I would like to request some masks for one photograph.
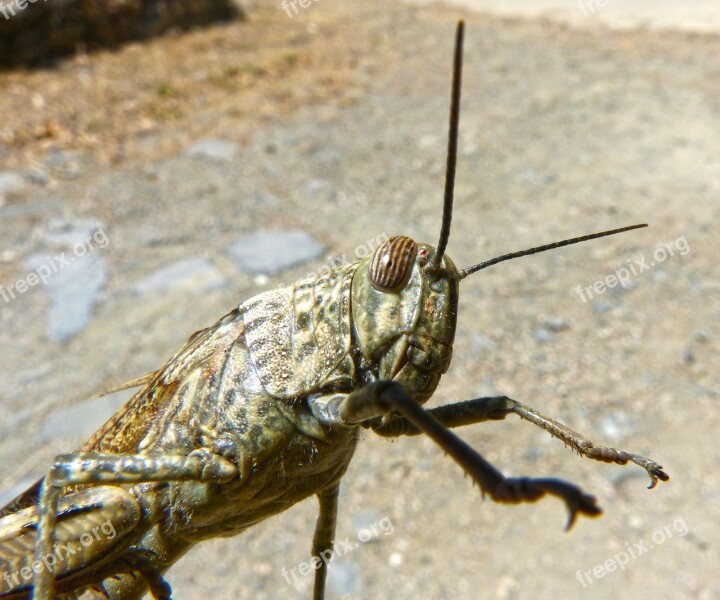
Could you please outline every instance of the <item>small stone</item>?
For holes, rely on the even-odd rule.
[[[98,241],[104,235],[102,222],[94,220],[70,220],[62,218],[53,218],[48,222],[47,229],[43,237],[45,242],[51,245],[63,245],[68,247],[91,240],[94,235],[98,237]]]
[[[593,301],[592,306],[593,311],[598,314],[603,314],[608,312],[613,309],[613,304],[601,299]]]
[[[230,257],[243,272],[252,275],[272,275],[320,257],[324,254],[325,247],[307,233],[297,230],[258,230],[240,238],[228,247],[227,252]]]
[[[521,591],[522,587],[519,582],[510,576],[506,575],[501,578],[496,589],[496,597],[502,600],[517,598]]]
[[[157,270],[143,279],[134,286],[134,292],[141,296],[180,288],[199,293],[220,289],[227,285],[227,281],[221,272],[209,259],[202,257],[190,257],[176,261]]]
[[[319,192],[323,189],[328,185],[327,181],[319,179],[311,179],[306,182],[304,186],[305,190],[308,194],[315,194]]]
[[[77,179],[82,173],[81,163],[82,159],[82,154],[76,151],[54,150],[45,158],[45,164],[56,177],[63,179]]]
[[[536,328],[533,332],[533,337],[537,342],[542,343],[550,342],[555,339],[555,335],[551,332],[543,328]]]
[[[377,540],[382,533],[380,529],[380,522],[382,518],[375,510],[364,510],[352,515],[352,520],[356,535],[359,540],[364,543]]]
[[[404,561],[404,555],[399,552],[393,552],[389,557],[388,562],[390,566],[396,568],[402,565]]]
[[[346,596],[355,597],[362,597],[362,584],[359,567],[353,562],[343,557],[337,556],[329,563],[328,576],[328,583],[333,593],[333,597],[341,598]]]
[[[26,261],[26,267],[34,270],[38,275],[59,266],[59,270],[53,273],[46,281],[45,286],[52,300],[48,315],[47,336],[52,341],[65,342],[86,328],[90,321],[100,290],[104,287],[107,277],[107,270],[104,259],[95,251],[82,257],[70,256],[68,265],[59,265],[54,258],[48,262],[45,256],[35,254]]]
[[[220,161],[228,161],[232,160],[239,150],[238,144],[225,140],[213,138],[208,138],[199,141],[185,150],[184,155],[188,157],[206,159]]]
[[[471,348],[473,352],[477,352],[481,350],[494,351],[497,349],[497,344],[491,339],[482,332],[476,332],[471,335]]]
[[[27,171],[26,175],[26,179],[30,182],[36,185],[42,186],[46,186],[50,182],[50,178],[48,174],[43,170],[38,168],[32,168]]]
[[[89,323],[99,294],[107,281],[107,267],[101,252],[110,242],[101,223],[91,220],[69,221],[55,218],[49,224],[43,240],[49,245],[66,248],[61,252],[53,251],[53,255],[39,254],[28,257],[24,265],[30,269],[24,280],[28,288],[37,285],[46,289],[52,301],[48,315],[47,336],[51,341],[65,342],[85,328]]]
[[[614,441],[620,441],[626,438],[633,433],[633,428],[631,420],[628,415],[624,412],[616,410],[606,415],[600,423],[600,428],[604,436]]]
[[[47,201],[37,201],[18,203],[5,206],[0,206],[0,217],[10,217],[47,212],[57,209],[57,205],[51,200]]]
[[[707,332],[701,331],[699,331],[694,334],[693,339],[694,342],[702,343],[706,343],[710,340],[710,336]]]
[[[421,149],[425,150],[438,148],[441,144],[441,139],[437,135],[431,134],[427,134],[429,135],[424,135],[418,138],[417,142],[417,146]]]
[[[279,198],[272,194],[268,192],[264,191],[257,191],[252,194],[252,198],[255,203],[261,206],[270,207],[276,207],[280,206],[281,202]]]
[[[531,168],[523,170],[520,174],[520,178],[532,185],[538,186],[542,186],[550,184],[555,180],[555,176],[548,173],[543,173]]]
[[[20,174],[9,171],[0,172],[0,200],[4,200],[8,198],[19,194],[26,190],[28,186],[24,178]]]
[[[568,322],[560,317],[553,316],[546,319],[543,326],[547,330],[551,332],[560,332],[569,329],[569,325]]]

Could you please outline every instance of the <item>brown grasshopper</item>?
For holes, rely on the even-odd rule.
[[[484,397],[427,410],[421,406],[430,398],[450,364],[455,331],[460,281],[472,273],[502,261],[642,227],[637,225],[575,238],[505,255],[459,271],[445,253],[449,237],[458,139],[463,25],[460,21],[456,36],[444,206],[439,244],[435,247],[399,235],[386,241],[371,256],[251,298],[206,329],[194,333],[182,349],[160,369],[116,389],[141,388],[78,452],[58,456],[47,475],[0,512],[0,599],[88,598],[138,599],[148,591],[158,600],[171,597],[163,574],[194,545],[208,538],[233,536],[315,494],[320,504],[312,548],[313,557],[330,557],[335,534],[339,484],[354,453],[361,426],[390,437],[424,433],[431,437],[495,502],[534,502],[549,493],[565,501],[569,512],[568,529],[579,515],[596,516],[601,512],[594,498],[573,484],[553,478],[507,478],[450,429],[516,414],[544,429],[589,459],[620,464],[635,463],[648,471],[652,486],[669,476],[651,459],[594,444],[565,426],[506,396]],[[324,599],[327,563],[317,559],[313,598]]]

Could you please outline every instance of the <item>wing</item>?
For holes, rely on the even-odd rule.
[[[237,307],[210,327],[196,332],[191,336],[181,350],[166,363],[161,369],[118,388],[130,387],[134,382],[140,382],[145,385],[106,423],[79,450],[84,451],[96,451],[116,453],[135,452],[139,441],[143,439],[154,420],[164,409],[182,382],[185,375],[202,366],[215,354],[223,351],[240,337],[245,330],[240,311]]]
[[[96,432],[79,450],[118,453],[135,453],[137,445],[145,436],[154,419],[162,412],[175,391],[183,381],[184,375],[203,365],[217,352],[222,352],[243,334],[245,328],[240,311],[237,307],[210,327],[194,333],[180,350],[160,369],[109,390],[100,395],[140,385],[144,386]],[[0,517],[37,504],[41,479],[0,510]]]

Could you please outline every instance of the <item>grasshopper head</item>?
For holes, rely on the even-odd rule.
[[[361,369],[383,380],[394,380],[402,384],[408,394],[422,404],[433,394],[442,374],[447,371],[451,358],[456,325],[460,273],[445,252],[449,238],[457,147],[460,99],[462,43],[464,24],[460,21],[457,28],[454,59],[448,155],[443,216],[438,247],[418,243],[404,236],[393,237],[381,245],[372,256],[362,261],[354,275],[352,287],[352,311],[356,338],[363,358]]]
[[[447,371],[452,355],[452,346],[455,334],[460,280],[475,272],[503,261],[647,226],[642,224],[587,235],[500,256],[459,271],[445,253],[449,240],[456,166],[460,102],[463,26],[462,20],[457,27],[454,58],[448,148],[442,223],[437,247],[416,242],[404,236],[393,237],[381,245],[372,256],[361,261],[353,277],[351,297],[355,336],[362,355],[361,371],[377,379],[398,381],[417,402],[424,403],[432,395],[442,374]]]
[[[409,238],[397,235],[383,243],[372,256],[362,260],[354,276],[352,286],[352,312],[355,334],[363,359],[364,368],[379,379],[399,381],[416,401],[423,403],[432,395],[442,374],[449,368],[456,325],[460,273],[448,256],[443,256],[439,266],[430,263],[437,250],[429,244],[418,244]]]

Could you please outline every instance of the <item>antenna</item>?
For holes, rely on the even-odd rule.
[[[460,279],[478,271],[502,262],[516,258],[582,242],[612,235],[636,229],[647,227],[646,223],[620,228],[569,239],[528,249],[499,256],[460,271]]]
[[[449,240],[454,191],[454,185],[456,169],[460,105],[462,70],[462,52],[464,32],[464,21],[460,20],[457,25],[455,43],[453,67],[453,73],[447,159],[444,198],[441,229],[439,241],[435,252],[428,263],[428,267],[435,269],[439,268]]]

